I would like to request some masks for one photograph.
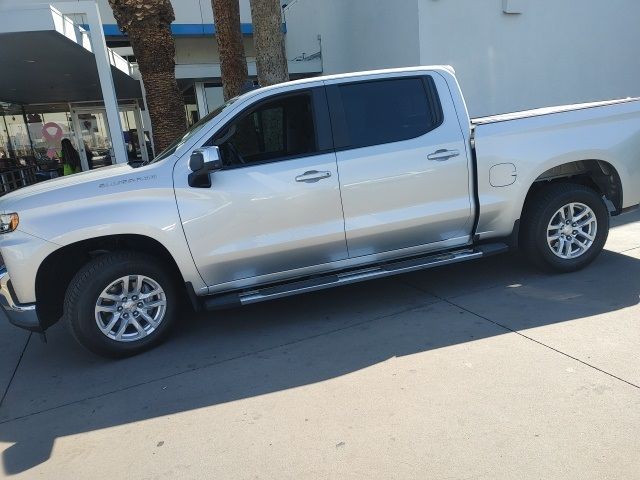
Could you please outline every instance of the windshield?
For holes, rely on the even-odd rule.
[[[177,149],[187,142],[190,138],[198,132],[213,118],[218,115],[224,110],[236,101],[240,97],[234,97],[206,115],[188,129],[182,136],[178,138],[168,147],[152,160],[147,163],[154,163],[164,159],[175,153]]]

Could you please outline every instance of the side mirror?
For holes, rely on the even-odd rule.
[[[219,147],[215,146],[210,146],[197,149],[192,152],[189,161],[189,169],[193,172],[189,174],[188,180],[190,187],[203,188],[211,188],[211,179],[209,174],[214,171],[222,169],[222,160],[221,162]]]

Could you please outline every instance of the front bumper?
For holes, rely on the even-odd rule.
[[[10,322],[14,325],[27,330],[35,332],[42,331],[37,315],[35,303],[23,304],[18,303],[15,296],[6,267],[2,266],[0,269],[0,306]]]

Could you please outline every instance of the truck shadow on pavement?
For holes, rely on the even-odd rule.
[[[606,250],[591,267],[571,275],[548,275],[534,272],[516,256],[508,255],[321,292],[226,311],[198,314],[186,313],[170,341],[155,350],[123,361],[108,361],[90,355],[75,344],[61,324],[50,330],[48,345],[32,337],[0,412],[0,441],[11,444],[2,455],[3,467],[7,475],[21,473],[50,459],[56,438],[124,425],[122,442],[126,442],[126,429],[145,428],[143,421],[312,384],[339,377],[397,357],[410,355],[503,334],[606,313],[637,305],[640,291],[640,259]]]

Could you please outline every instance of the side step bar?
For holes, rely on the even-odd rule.
[[[432,255],[389,262],[370,267],[365,267],[348,271],[280,284],[251,290],[205,297],[203,299],[203,307],[208,310],[212,310],[250,304],[324,289],[404,273],[485,257],[508,251],[508,245],[500,243],[494,243]]]

